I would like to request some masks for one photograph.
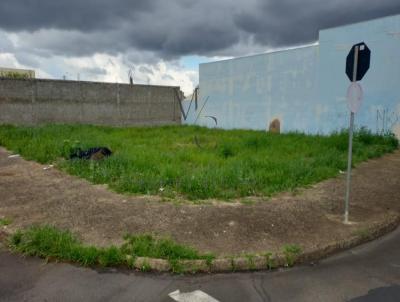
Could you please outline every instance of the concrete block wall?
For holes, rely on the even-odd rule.
[[[178,96],[180,92],[179,87],[142,85],[135,85],[93,82],[38,79],[30,80],[4,79],[0,80],[0,124],[35,125],[50,123],[73,123],[118,126],[181,124],[181,117]]]

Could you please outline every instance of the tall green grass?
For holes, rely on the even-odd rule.
[[[208,198],[227,199],[253,195],[268,196],[277,192],[289,190],[333,177],[346,168],[348,136],[346,132],[337,132],[328,136],[293,133],[276,135],[261,131],[239,130],[221,130],[190,126],[175,126],[136,128],[120,128],[80,125],[48,125],[40,127],[28,127],[0,126],[0,144],[28,159],[35,160],[41,163],[51,163],[56,162],[59,167],[72,174],[85,178],[96,184],[107,184],[117,192],[143,194],[157,194],[170,197],[181,195],[189,199],[204,199]],[[353,159],[356,164],[369,158],[378,157],[397,148],[399,143],[393,135],[375,135],[364,129],[355,133]],[[108,146],[114,153],[111,157],[101,161],[67,160],[70,150],[74,146],[83,147]]]

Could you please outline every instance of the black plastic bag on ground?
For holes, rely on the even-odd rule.
[[[77,148],[71,152],[70,157],[70,159],[78,159],[95,160],[99,160],[103,159],[112,155],[112,154],[111,150],[106,147],[94,147],[86,150],[82,150],[81,148]]]

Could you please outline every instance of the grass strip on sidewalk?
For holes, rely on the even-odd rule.
[[[178,260],[206,260],[209,264],[215,257],[211,254],[202,254],[190,247],[184,246],[176,243],[170,239],[164,238],[155,238],[150,235],[126,235],[124,238],[125,242],[120,247],[114,246],[104,248],[100,248],[92,246],[87,246],[81,243],[71,232],[60,230],[52,226],[44,225],[46,226],[34,226],[24,230],[17,231],[10,239],[10,245],[13,250],[30,256],[37,256],[43,258],[74,262],[86,266],[98,266],[105,267],[126,266],[133,267],[136,257],[145,257],[169,260],[173,272],[179,272],[180,268]]]

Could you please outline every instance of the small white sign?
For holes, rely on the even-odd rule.
[[[356,113],[359,109],[361,106],[363,98],[363,94],[362,87],[356,82],[352,82],[349,87],[347,91],[347,95],[348,107],[351,112]]]

